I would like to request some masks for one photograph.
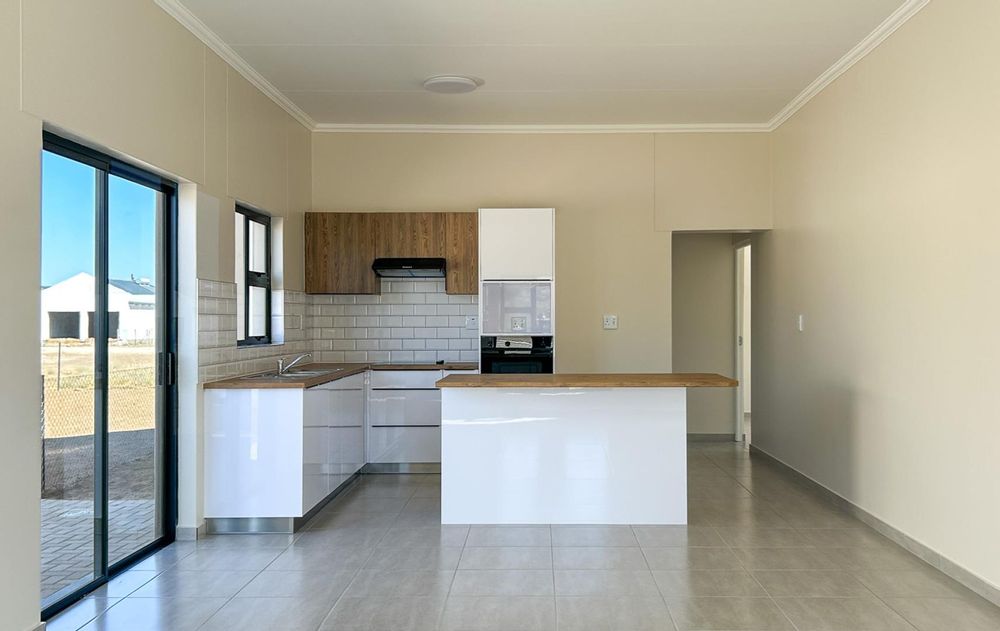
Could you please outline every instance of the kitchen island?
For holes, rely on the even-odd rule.
[[[698,374],[517,374],[451,375],[437,382],[442,394],[442,524],[687,524],[686,437],[686,390],[693,387],[736,387],[737,381],[720,375]]]

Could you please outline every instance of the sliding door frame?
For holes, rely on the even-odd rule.
[[[45,130],[43,137],[43,150],[84,164],[96,169],[95,196],[95,405],[94,434],[95,445],[94,542],[94,579],[42,609],[41,618],[47,620],[101,586],[137,562],[173,542],[176,535],[177,498],[177,222],[177,183]],[[157,420],[162,424],[157,435],[162,437],[157,461],[162,463],[163,483],[162,487],[161,536],[116,562],[109,564],[108,549],[109,532],[108,373],[108,342],[109,176],[115,176],[147,187],[159,193],[162,206],[158,228],[161,236],[157,262],[156,297],[163,312],[156,325],[158,344],[155,369]]]

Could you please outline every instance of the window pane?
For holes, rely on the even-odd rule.
[[[266,322],[267,316],[266,309],[267,289],[260,287],[251,286],[249,297],[249,337],[258,337],[266,335]]]
[[[108,537],[109,563],[114,563],[162,536],[161,524],[163,479],[159,447],[163,438],[162,420],[157,419],[155,361],[157,350],[157,324],[163,298],[155,284],[160,248],[158,230],[163,195],[149,188],[112,175],[109,179],[108,233],[109,307],[108,374]]]
[[[245,216],[237,212],[235,216],[235,269],[237,308],[237,341],[246,339],[245,322],[245,244],[244,237],[246,220]]]
[[[250,271],[262,273],[267,273],[267,246],[266,239],[267,231],[266,226],[253,220],[249,220],[250,236],[249,250],[250,254]]]
[[[94,564],[95,386],[95,349],[91,331],[92,312],[95,308],[95,236],[97,171],[91,167],[45,151],[42,170],[41,299],[41,364],[42,372],[41,431],[42,439],[41,486],[41,597],[43,608],[94,578],[97,569]],[[16,419],[16,423],[28,423],[30,419]]]

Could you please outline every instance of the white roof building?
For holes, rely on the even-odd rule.
[[[84,340],[94,337],[95,280],[92,274],[82,272],[41,290],[41,340],[69,338]],[[156,320],[156,290],[150,283],[143,280],[119,280],[111,279],[108,286],[109,326],[109,338],[129,341],[153,340],[155,336]]]

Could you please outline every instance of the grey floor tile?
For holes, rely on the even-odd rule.
[[[899,547],[893,542],[872,529],[865,526],[850,528],[828,528],[798,529],[801,534],[811,546],[826,548],[840,548],[859,547],[865,548],[878,547],[895,549]]]
[[[870,596],[862,598],[779,598],[774,600],[799,631],[914,631],[913,627],[895,612],[876,598]]]
[[[667,604],[674,623],[680,631],[728,631],[732,630],[747,631],[795,631],[792,625],[773,601],[765,598],[692,598],[688,599],[668,599]]]
[[[899,597],[904,598],[922,597],[929,598],[963,598],[974,597],[972,592],[941,572],[929,567],[921,570],[866,570],[854,571],[854,576],[877,596],[883,598]]]
[[[382,542],[389,530],[389,527],[338,527],[330,530],[312,531],[306,532],[297,538],[293,545],[300,548],[313,546],[325,548],[334,547],[355,547],[368,548],[373,547]]]
[[[717,529],[725,543],[735,548],[766,547],[813,547],[806,536],[797,530],[790,528],[739,528],[723,527]]]
[[[441,631],[550,631],[555,629],[555,600],[551,597],[498,597],[494,596],[466,597],[450,596],[446,602],[440,625]]]
[[[711,527],[687,526],[648,526],[633,526],[633,531],[640,546],[647,547],[673,547],[696,546],[723,546],[725,543],[715,528]]]
[[[465,545],[475,547],[490,546],[513,547],[538,546],[549,547],[552,542],[549,526],[471,526]]]
[[[315,631],[333,607],[333,603],[301,598],[244,598],[238,597],[229,601],[210,618],[199,631],[276,631]]]
[[[436,631],[446,599],[429,597],[419,598],[350,598],[344,597],[339,600],[320,627],[320,631]]]
[[[841,565],[824,551],[813,548],[741,548],[734,551],[743,566],[750,570],[781,569],[809,569],[813,570],[830,569],[841,569]]]
[[[387,570],[394,569],[423,570],[452,570],[456,569],[463,554],[463,550],[461,546],[441,547],[408,547],[393,546],[375,548],[365,565],[365,569]]]
[[[454,571],[415,570],[361,570],[355,576],[350,585],[344,593],[345,597],[357,598],[422,597],[443,597],[447,595],[454,576]]]
[[[226,603],[225,598],[126,598],[116,603],[84,627],[84,631],[193,631],[198,628]]]
[[[553,568],[553,552],[551,548],[543,547],[467,547],[462,551],[459,568],[465,570],[516,569],[544,570]]]
[[[441,516],[440,511],[421,511],[419,512],[404,512],[399,514],[394,523],[394,525],[401,527],[416,527],[441,526]]]
[[[466,545],[466,540],[470,529],[469,526],[445,525],[439,525],[420,527],[392,527],[380,542],[380,546],[410,547],[415,546],[461,546]]]
[[[416,497],[411,497],[402,510],[405,512],[414,512],[441,511],[441,502],[440,498]]]
[[[395,498],[360,496],[355,495],[344,498],[344,500],[331,505],[333,512],[345,512],[349,511],[356,514],[377,513],[389,513],[396,514],[403,510],[409,499],[400,497]]]
[[[920,631],[1000,631],[1000,609],[980,598],[886,598],[885,602]]]
[[[237,535],[211,535],[197,540],[196,547],[200,549],[212,548],[216,549],[236,549],[243,550],[261,548],[284,548],[294,542],[298,535],[284,534],[241,534]]]
[[[922,570],[930,567],[915,556],[901,548],[824,548],[820,550],[827,555],[830,560],[841,568],[849,570]]]
[[[596,547],[639,546],[631,526],[567,526],[553,525],[551,529],[552,535],[552,545],[556,547],[566,546],[571,547],[583,547],[587,546]]]
[[[450,593],[455,596],[552,596],[554,592],[552,571],[548,570],[459,570],[455,574]]]
[[[370,557],[375,548],[359,547],[339,547],[301,546],[294,544],[278,556],[266,569],[271,570],[296,571],[335,571],[357,569],[362,568]]]
[[[771,597],[864,597],[872,595],[868,589],[848,572],[837,570],[755,570],[751,574],[764,588]]]
[[[234,596],[259,573],[255,571],[215,570],[205,571],[192,571],[173,569],[164,572],[141,587],[132,594],[133,597],[156,598],[181,597],[192,598],[206,597],[227,598]]]
[[[121,599],[118,598],[88,597],[46,622],[45,631],[76,631],[85,625]]]
[[[723,547],[685,547],[683,548],[642,548],[650,569],[657,570],[706,569],[722,570],[727,569],[742,569],[740,561],[731,549]]]
[[[659,593],[651,572],[647,570],[554,570],[555,594],[561,596],[615,596],[619,595],[645,597],[653,597]]]
[[[642,550],[637,547],[554,547],[552,551],[552,568],[564,570],[570,569],[641,570],[649,569]],[[689,550],[686,548],[669,548],[665,550]]]
[[[745,570],[653,570],[653,577],[662,595],[667,598],[726,597],[767,597],[767,594],[758,582]]]
[[[283,552],[279,549],[265,549],[249,550],[227,549],[198,549],[178,562],[176,567],[181,570],[206,571],[213,570],[259,571],[265,568]]]
[[[170,568],[176,566],[179,560],[189,555],[195,551],[197,545],[193,542],[176,542],[172,544],[141,561],[131,568],[137,570],[147,571],[151,570],[162,571]]]
[[[556,621],[558,631],[665,631],[674,629],[669,613],[662,599],[657,597],[641,598],[620,596],[616,597],[556,597]]]
[[[130,570],[119,575],[92,593],[94,597],[120,598],[128,596],[140,588],[154,579],[161,572],[154,570]]]
[[[319,572],[285,571],[266,571],[259,574],[237,593],[241,597],[279,597],[324,600],[332,605],[344,591],[354,578],[356,571],[349,570],[345,571]]]

